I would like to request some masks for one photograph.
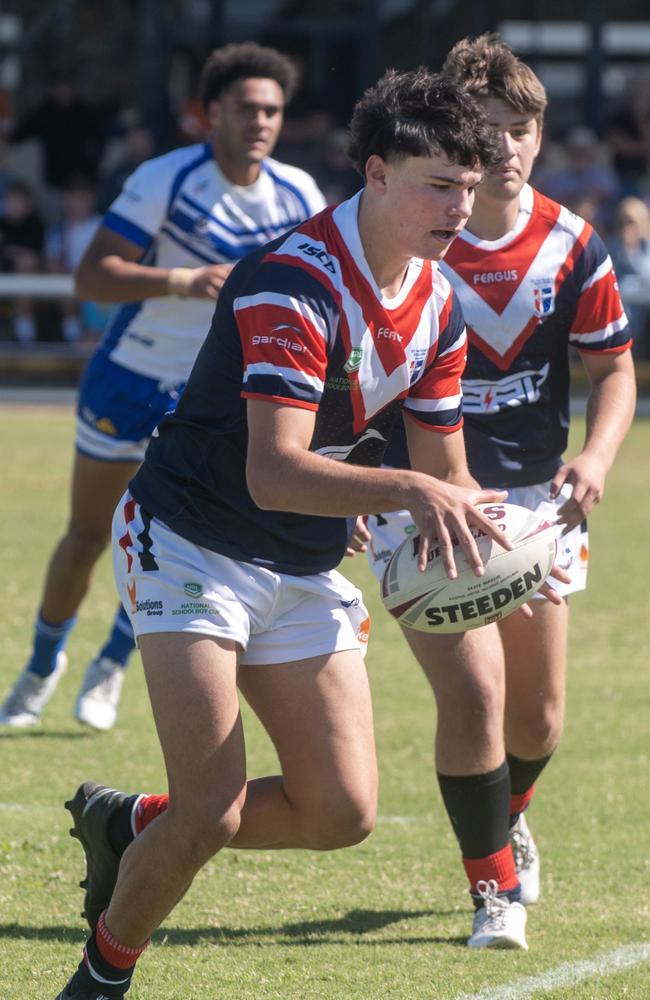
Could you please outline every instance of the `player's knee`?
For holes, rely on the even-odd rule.
[[[240,827],[242,802],[236,801],[226,806],[204,802],[203,809],[194,810],[190,808],[174,810],[170,807],[170,822],[175,826],[177,833],[176,839],[179,850],[184,856],[186,867],[197,870],[230,842]]]
[[[518,716],[516,741],[519,754],[528,759],[537,759],[550,755],[555,750],[559,743],[563,732],[563,711],[561,706],[551,702],[546,702],[531,707],[531,711]]]
[[[453,706],[447,705],[446,710],[449,715],[458,719],[464,718],[466,722],[478,731],[483,731],[497,721],[500,727],[502,723],[504,704],[504,690],[501,678],[490,674],[483,675],[477,674],[466,679],[465,683],[458,687]]]
[[[343,797],[333,802],[322,803],[317,807],[310,810],[303,820],[303,830],[307,847],[314,850],[331,850],[355,845],[363,841],[373,830],[376,820],[376,801],[374,796]]]
[[[75,561],[77,565],[93,563],[100,557],[107,545],[110,537],[110,526],[104,525],[80,524],[72,521],[68,527],[64,541],[64,545]]]

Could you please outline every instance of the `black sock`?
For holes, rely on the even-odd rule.
[[[131,817],[133,806],[140,796],[136,794],[127,798],[123,804],[111,817],[108,824],[107,835],[110,844],[114,851],[121,857],[134,838],[131,822]]]
[[[125,969],[112,966],[101,956],[95,940],[95,933],[93,933],[86,943],[84,951],[84,958],[78,967],[76,976],[84,986],[100,990],[108,998],[114,997],[121,998],[127,992],[130,987],[135,965]]]
[[[503,849],[508,842],[510,798],[510,780],[508,766],[505,760],[497,769],[488,773],[463,776],[451,776],[438,773],[438,779],[444,803],[459,844],[463,858],[483,858],[496,853]]]
[[[531,789],[551,758],[552,754],[538,760],[524,760],[507,752],[506,758],[510,773],[511,792],[512,796],[523,796]],[[510,827],[514,826],[521,812],[515,812],[510,815]]]

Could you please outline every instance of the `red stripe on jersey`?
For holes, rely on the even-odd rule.
[[[583,227],[566,259],[557,273],[555,284],[555,291],[556,293],[567,277],[573,270],[578,259],[583,253],[591,235],[593,234],[593,228],[589,223],[585,222]]]
[[[532,335],[540,322],[540,317],[535,316],[531,318],[517,338],[513,342],[506,353],[502,355],[492,349],[489,343],[481,338],[472,327],[467,326],[467,333],[470,340],[493,364],[503,371],[508,370],[512,362],[521,350],[524,344]]]
[[[487,252],[483,246],[476,246],[461,238],[453,241],[445,256],[445,262],[459,274],[469,287],[492,308],[497,315],[501,315],[526,276],[560,215],[560,206],[534,192],[535,206],[529,220],[521,233],[504,247]],[[544,203],[544,214],[540,215],[538,210]]]
[[[236,310],[236,320],[241,340],[245,370],[250,365],[266,362],[281,368],[291,368],[324,380],[327,363],[327,345],[321,332],[314,327],[305,316],[289,307],[267,302],[259,305],[245,306]]]
[[[295,408],[301,408],[313,411],[319,410],[319,404],[307,402],[303,400],[299,400],[291,397],[284,397],[277,395],[271,395],[246,391],[242,391],[240,394],[242,398],[257,400],[262,400],[283,405],[291,406]]]
[[[580,353],[587,353],[603,355],[606,354],[619,354],[631,348],[633,343],[632,337],[625,344],[609,348],[591,348],[587,346],[583,346],[578,343],[572,343],[572,346],[576,347]]]
[[[122,535],[118,541],[119,546],[123,549],[127,559],[127,571],[129,574],[132,566],[133,558],[128,550],[132,542],[129,530],[129,524],[134,520],[135,514],[136,503],[135,499],[131,498],[124,504],[123,509],[126,529],[124,535]]]
[[[449,433],[454,433],[463,427],[464,421],[463,416],[455,425],[441,425],[428,423],[418,418],[416,411],[410,410],[405,407],[404,412],[408,414],[408,417],[414,421],[418,426],[426,430],[444,434]]]
[[[411,388],[408,394],[411,399],[440,399],[461,394],[461,378],[465,369],[467,357],[467,344],[464,340],[455,350],[450,350],[442,356],[437,358],[437,350],[438,344],[434,345],[429,352],[426,363],[428,368],[423,377]],[[451,305],[452,297],[451,294],[441,314],[441,321],[439,339],[443,337],[445,329],[451,315]],[[435,359],[436,363],[432,364]]]
[[[610,265],[610,270],[581,293],[579,301],[571,331],[572,336],[596,332],[602,330],[622,317],[624,310],[620,297],[613,269]]]

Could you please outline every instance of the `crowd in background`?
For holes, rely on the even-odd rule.
[[[54,79],[40,104],[21,115],[3,117],[0,101],[0,272],[65,274],[74,271],[103,216],[128,175],[143,161],[159,153],[154,135],[131,111],[90,105],[77,91],[72,78]],[[546,138],[532,181],[537,188],[592,223],[604,239],[612,255],[623,293],[650,288],[650,79],[632,79],[625,102],[609,116],[602,137],[585,126],[575,126],[565,136]],[[277,158],[304,168],[314,176],[330,204],[352,195],[361,183],[345,156],[345,136],[327,110],[313,110],[288,118],[276,152]],[[39,341],[94,342],[101,336],[107,309],[98,303],[76,303],[68,299],[53,304],[18,298],[0,302],[0,338],[27,344]],[[190,99],[177,117],[175,146],[202,141],[206,126],[198,103]],[[628,303],[637,358],[650,359],[650,306]]]

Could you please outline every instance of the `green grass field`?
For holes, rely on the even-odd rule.
[[[359,848],[328,854],[225,852],[203,870],[186,898],[156,935],[129,995],[134,1000],[452,1000],[462,997],[503,1000],[526,997],[580,1000],[650,999],[650,805],[648,779],[650,723],[647,509],[650,484],[650,421],[636,422],[609,481],[606,497],[591,524],[592,574],[588,593],[573,599],[567,727],[564,742],[540,783],[529,817],[543,858],[543,897],[529,915],[529,953],[472,952],[464,946],[471,920],[464,876],[437,790],[432,754],[433,701],[395,626],[379,609],[374,582],[361,557],[344,568],[364,589],[375,620],[368,662],[374,696],[381,779],[380,819],[375,833]],[[61,806],[83,778],[94,778],[131,790],[164,791],[163,770],[137,661],[127,677],[120,720],[112,734],[91,734],[73,722],[72,705],[83,669],[101,641],[116,604],[108,560],[104,559],[69,646],[71,665],[38,731],[0,733],[0,1000],[46,1000],[55,996],[77,963],[85,936],[81,908],[82,853],[68,834],[68,815]],[[73,424],[67,409],[3,409],[1,621],[0,698],[4,696],[26,656],[45,563],[65,517]],[[245,710],[251,775],[275,768],[273,750],[253,718]],[[576,422],[574,448],[584,427]]]

